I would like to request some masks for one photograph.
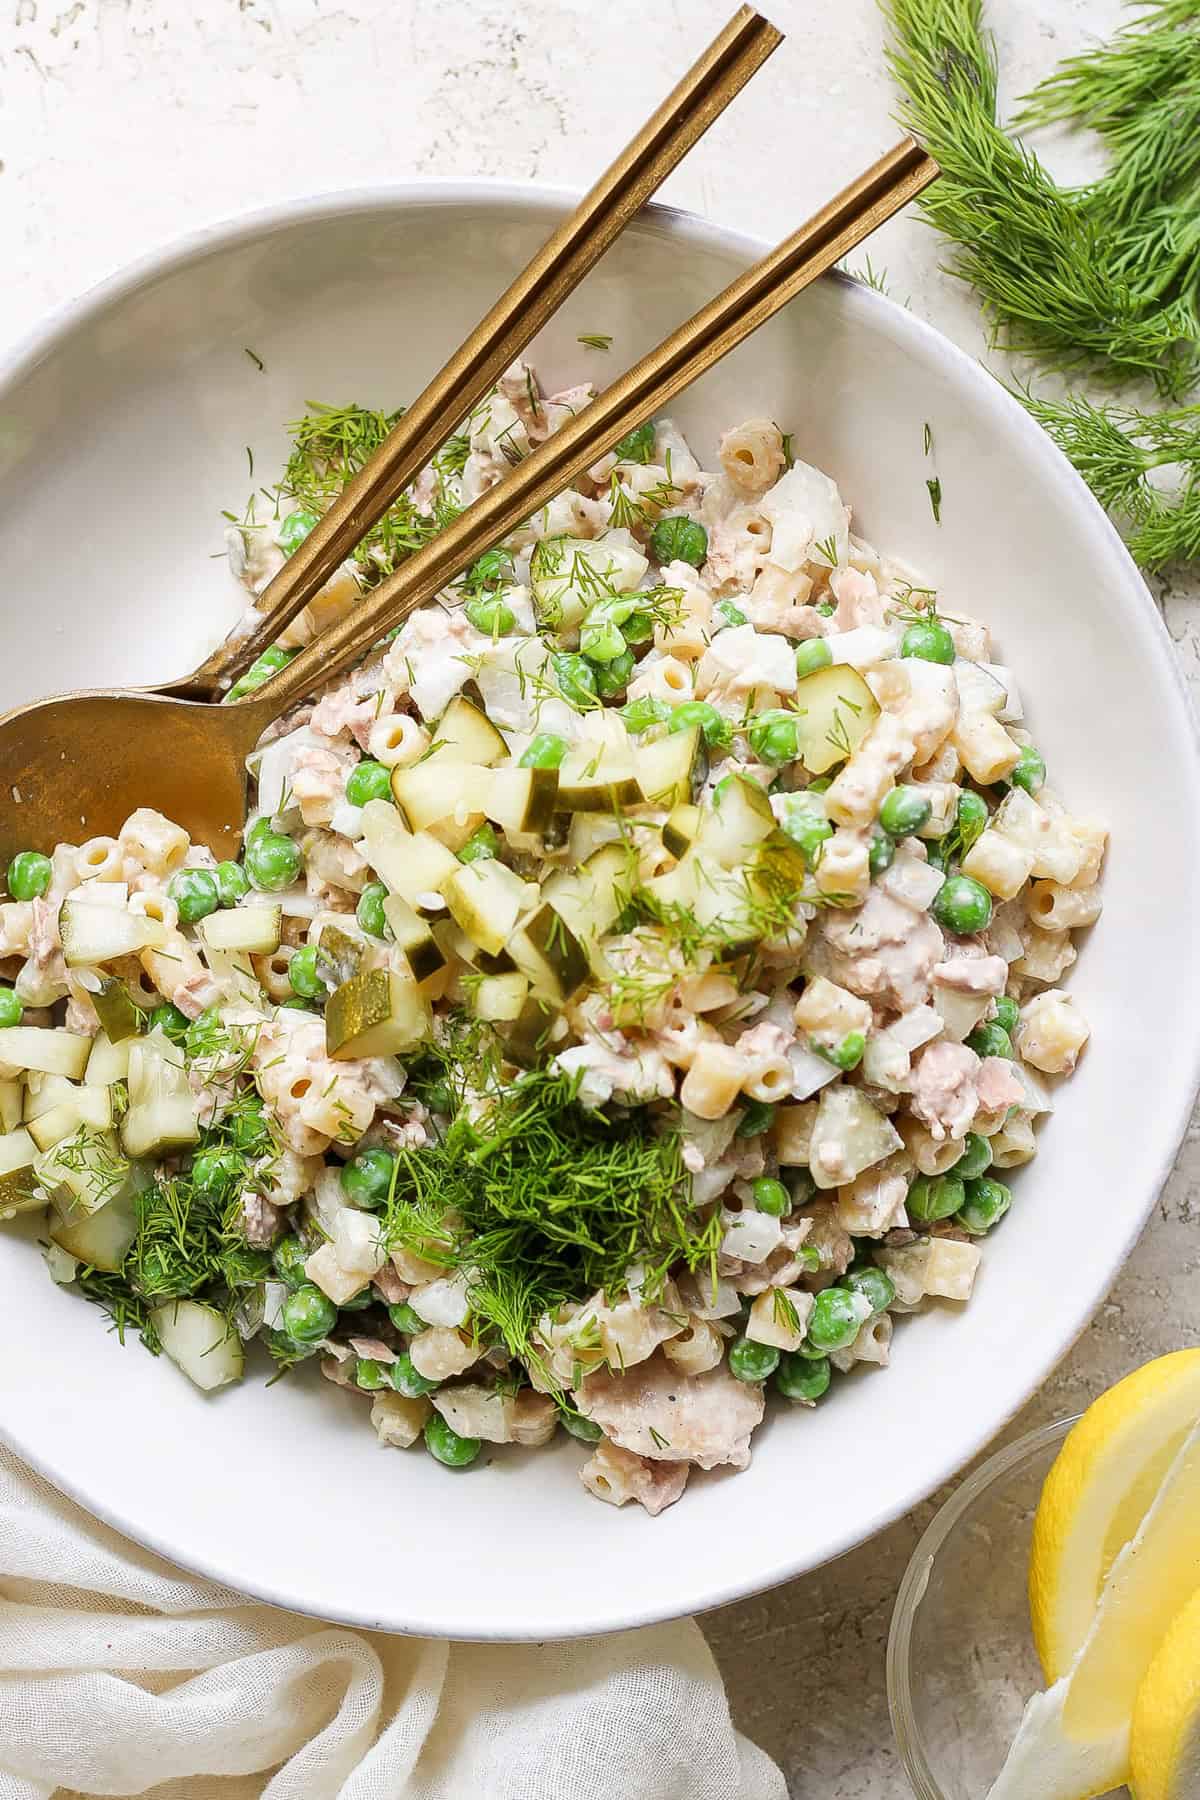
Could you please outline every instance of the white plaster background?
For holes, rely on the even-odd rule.
[[[381,180],[482,175],[585,186],[732,8],[725,0],[278,0],[0,0],[0,342],[7,342],[120,264],[194,226],[290,195]],[[907,1791],[891,1745],[883,1688],[884,1645],[895,1585],[931,1506],[829,1569],[706,1620],[740,1723],[784,1764],[794,1796],[827,1800],[888,1800]],[[792,31],[787,45],[667,186],[664,196],[728,224],[777,239],[894,137],[875,0],[782,1],[769,9]],[[1196,1123],[1142,1242],[1089,1331],[1024,1417],[1025,1426],[1075,1409],[1138,1361],[1193,1339],[1200,1287],[1200,1130]],[[1119,0],[993,0],[988,10],[999,36],[1007,91],[1017,93],[1060,56],[1113,29]],[[972,352],[985,353],[985,334],[972,297],[938,271],[937,244],[914,219],[892,224],[871,249],[894,293]],[[1154,583],[1192,687],[1199,685],[1196,584]]]

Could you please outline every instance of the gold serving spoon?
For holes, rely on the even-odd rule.
[[[0,792],[9,791],[14,803],[0,814],[0,860],[21,846],[48,849],[58,842],[114,831],[137,806],[157,807],[224,859],[236,855],[245,818],[247,757],[271,721],[363,657],[389,630],[537,511],[634,428],[646,421],[937,178],[937,166],[912,138],[904,139],[789,238],[729,286],[544,443],[284,668],[253,696],[219,707],[143,693],[97,692],[56,697],[13,711],[0,721]],[[366,530],[371,519],[359,515],[358,530]]]

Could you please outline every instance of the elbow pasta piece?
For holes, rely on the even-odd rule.
[[[774,1105],[790,1096],[794,1085],[794,1076],[791,1064],[786,1055],[755,1057],[752,1067],[742,1082],[742,1091],[754,1100]]]
[[[1043,930],[1029,922],[1021,930],[1023,953],[1011,964],[1012,972],[1023,980],[1053,986],[1076,960],[1077,952],[1068,932]]]
[[[725,1340],[713,1322],[694,1316],[689,1318],[687,1327],[683,1333],[666,1341],[663,1345],[663,1355],[667,1361],[683,1375],[698,1375],[718,1366],[724,1356]]]
[[[1093,821],[1070,818],[1066,821],[1066,829],[1081,850],[1081,862],[1075,877],[1068,885],[1073,887],[1088,888],[1094,885],[1098,879],[1108,841],[1108,827]]]
[[[428,747],[430,740],[429,733],[410,714],[396,713],[380,719],[371,726],[368,738],[368,755],[388,768],[405,767],[416,761]]]
[[[1022,890],[1031,873],[1033,862],[1033,853],[1019,845],[989,825],[962,859],[962,871],[977,880],[999,900],[1014,899]]]
[[[1032,1160],[1036,1153],[1036,1142],[1032,1116],[1026,1112],[1017,1112],[1010,1117],[1006,1117],[1000,1129],[989,1136],[993,1165],[996,1169],[1006,1169],[1020,1166]]]
[[[856,1339],[842,1350],[833,1352],[830,1359],[839,1372],[846,1373],[858,1363],[883,1367],[888,1366],[894,1323],[886,1311],[863,1322]]]
[[[885,712],[881,715],[828,789],[825,797],[827,817],[842,825],[864,827],[873,821],[883,798],[894,784],[896,775],[912,760],[914,749],[913,741],[903,722],[893,714]]]
[[[182,865],[190,847],[190,840],[185,830],[152,808],[139,808],[125,821],[119,833],[119,842],[126,856],[133,858],[146,870],[161,877],[169,875]]]
[[[785,461],[782,433],[771,420],[755,419],[747,421],[725,433],[720,440],[719,455],[722,468],[730,481],[740,492],[750,495],[761,495],[776,482],[783,470]]]
[[[911,784],[931,806],[930,818],[919,829],[916,835],[923,839],[936,840],[946,835],[954,824],[960,789],[956,782],[948,781],[923,782],[914,780]]]
[[[689,665],[677,656],[655,657],[653,651],[641,665],[642,673],[629,685],[627,692],[630,700],[646,697],[660,699],[675,703],[691,698],[693,675]]]
[[[702,1042],[698,1047],[695,1056],[681,1087],[679,1096],[681,1104],[700,1118],[711,1120],[724,1116],[736,1100],[747,1074],[747,1059],[727,1044],[713,1042]]]
[[[80,846],[76,854],[76,866],[80,880],[91,879],[112,882],[124,880],[125,851],[115,838],[98,836],[90,839]]]
[[[1045,1073],[1068,1074],[1074,1070],[1080,1053],[1090,1034],[1086,1022],[1071,998],[1060,989],[1051,989],[1034,997],[1022,1007],[1014,1041],[1020,1057]]]
[[[739,1004],[742,997],[736,982],[728,975],[712,970],[700,974],[686,977],[679,984],[678,992],[681,1005],[692,1013],[701,1014],[711,1012],[726,1006]]]
[[[920,1173],[932,1176],[946,1173],[962,1155],[962,1141],[948,1136],[935,1139],[923,1123],[909,1114],[903,1114],[897,1121],[898,1129],[906,1150]]]
[[[281,1002],[289,998],[293,992],[288,975],[291,954],[281,948],[269,954],[253,954],[250,959],[261,986],[272,1000]]]
[[[1098,887],[1080,888],[1065,887],[1050,881],[1042,880],[1034,883],[1027,897],[1026,906],[1030,919],[1043,930],[1055,932],[1085,927],[1095,922],[1103,909]]]
[[[977,712],[967,715],[960,714],[950,734],[951,740],[964,766],[976,782],[986,785],[999,781],[1011,772],[1020,756],[1020,748],[1001,724],[989,714]]]
[[[1066,823],[1046,810],[1032,797],[1019,788],[1012,787],[992,820],[994,828],[1032,854],[1031,872],[1035,877],[1050,879],[1067,886],[1076,879],[1087,854],[1084,845],[1072,835]]]
[[[753,1301],[745,1328],[745,1336],[756,1342],[790,1352],[798,1350],[804,1341],[815,1300],[813,1295],[801,1289],[768,1286]]]
[[[794,1018],[797,1026],[811,1037],[819,1036],[839,1043],[848,1032],[869,1032],[872,1022],[872,1013],[869,1003],[823,976],[816,976],[808,981],[794,1009]]]
[[[958,753],[952,743],[945,741],[929,759],[913,768],[913,780],[918,783],[955,782],[962,766]]]
[[[771,1135],[776,1157],[781,1166],[808,1166],[813,1126],[817,1117],[818,1104],[815,1100],[779,1107],[771,1128]]]
[[[824,844],[813,872],[815,885],[821,894],[860,900],[865,898],[870,885],[869,847],[865,837],[840,826]]]
[[[922,764],[943,753],[953,757],[956,768],[942,779],[950,779],[957,771],[959,758],[950,736],[961,709],[953,668],[916,659],[909,659],[901,665],[907,670],[905,699],[889,709],[896,712],[913,738],[915,763]]]
[[[655,649],[664,655],[691,662],[699,659],[707,649],[712,635],[712,598],[708,591],[695,582],[684,587],[677,616],[655,625],[653,641]]]

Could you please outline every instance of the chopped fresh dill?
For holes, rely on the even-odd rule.
[[[939,476],[926,479],[925,483],[928,493],[935,523],[941,524],[942,488]]]
[[[814,547],[817,551],[832,568],[837,568],[839,559],[836,535],[831,532],[826,538],[816,541]]]
[[[244,347],[244,354],[252,361],[260,372],[265,372],[265,364],[255,351],[248,347]]]
[[[926,421],[923,426],[923,450],[926,457],[930,454],[932,446],[932,432],[930,424]]]
[[[613,340],[611,334],[593,333],[578,334],[576,341],[582,346],[600,351],[608,351],[611,347]]]

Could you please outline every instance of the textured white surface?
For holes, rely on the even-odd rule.
[[[578,0],[189,0],[0,0],[0,237],[7,255],[0,301],[0,341],[8,341],[105,273],[185,229],[282,196],[384,179],[477,174],[584,185],[729,10],[724,0],[612,0],[601,10]],[[905,1790],[891,1746],[883,1693],[883,1649],[894,1587],[928,1511],[822,1573],[706,1620],[740,1723],[785,1765],[795,1795],[832,1800],[889,1800]],[[874,0],[801,7],[788,0],[774,10],[794,31],[789,43],[667,187],[665,197],[750,231],[777,237],[892,139]],[[1200,1162],[1196,1124],[1144,1239],[1093,1326],[1026,1415],[1028,1423],[1073,1409],[1138,1361],[1194,1338],[1200,1215]],[[990,9],[1000,32],[1007,91],[1016,92],[1063,54],[1113,27],[1118,0],[1006,0]],[[888,227],[871,257],[888,270],[890,290],[968,349],[981,352],[986,339],[971,297],[937,271],[937,246],[914,220]],[[1194,584],[1154,583],[1192,685],[1200,681]]]

